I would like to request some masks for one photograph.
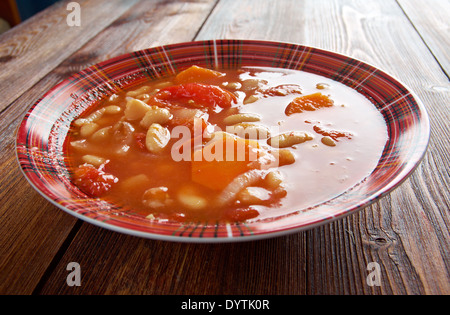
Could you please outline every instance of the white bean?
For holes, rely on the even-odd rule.
[[[255,124],[247,123],[239,123],[232,126],[227,126],[226,129],[227,132],[234,134],[242,138],[249,139],[266,139],[270,136],[270,132],[268,128],[264,126]]]
[[[251,96],[246,97],[243,102],[243,104],[248,104],[253,103],[259,100],[259,97],[258,97],[254,95],[249,95]]]
[[[135,90],[127,92],[126,95],[127,96],[132,97],[136,97],[142,94],[149,92],[151,89],[151,87],[149,86],[143,86]]]
[[[336,147],[336,143],[331,137],[327,136],[326,136],[321,139],[321,141],[322,143],[328,146],[334,147],[335,145]]]
[[[94,141],[95,142],[101,142],[105,141],[109,138],[111,134],[112,126],[108,126],[100,129],[96,131],[91,135],[90,140]]]
[[[168,129],[164,127],[163,128],[160,124],[154,123],[149,128],[147,132],[146,139],[146,147],[150,152],[155,153],[161,152],[167,145],[170,140],[170,133]]]
[[[257,122],[261,120],[260,116],[256,114],[248,113],[241,113],[237,114],[231,115],[227,117],[222,121],[227,125],[234,125],[239,123],[248,122]]]
[[[141,126],[145,128],[149,128],[153,123],[157,123],[161,125],[166,124],[172,117],[172,115],[169,110],[164,108],[160,108],[156,106],[154,106],[145,114],[140,123]]]
[[[102,109],[97,110],[89,115],[88,117],[84,118],[80,118],[74,121],[74,125],[78,127],[80,127],[84,125],[84,124],[91,123],[96,121],[102,117],[105,111],[105,108],[100,108]]]
[[[178,191],[177,195],[177,199],[181,204],[183,206],[191,210],[199,210],[203,209],[207,207],[208,203],[207,199],[197,190],[193,187],[189,186],[185,186]]]
[[[86,163],[90,164],[96,167],[98,167],[103,164],[104,164],[106,160],[104,158],[93,155],[84,155],[82,158],[82,160]]]
[[[152,107],[140,100],[136,99],[132,99],[128,100],[125,111],[124,112],[125,118],[128,120],[139,120],[143,118],[144,116],[151,108]]]
[[[255,187],[251,186],[244,189],[240,191],[237,197],[237,198],[242,204],[247,205],[259,205],[263,204],[269,200],[270,198],[270,191],[264,188],[260,187]]]
[[[264,179],[265,185],[267,188],[272,189],[278,188],[283,182],[283,177],[280,171],[270,171],[266,176]]]
[[[104,113],[107,114],[115,114],[120,113],[122,109],[120,109],[122,108],[116,105],[109,105],[111,106],[106,106],[105,109]]]
[[[97,131],[100,126],[98,124],[94,123],[86,123],[80,127],[80,135],[85,138],[90,136],[91,135],[96,131]]]
[[[162,208],[171,204],[173,200],[171,200],[168,192],[168,188],[166,187],[160,186],[162,187],[157,187],[151,188],[145,191],[142,198],[142,203],[147,207],[156,209],[158,208]]]
[[[302,143],[313,139],[313,136],[308,133],[304,132],[301,132],[295,131],[293,132],[289,132],[285,133],[269,138],[267,142],[273,147],[277,148],[281,148],[290,147],[294,145]]]

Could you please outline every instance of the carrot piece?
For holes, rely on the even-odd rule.
[[[175,83],[180,84],[188,83],[192,83],[197,82],[195,83],[205,82],[212,79],[224,76],[224,74],[220,72],[205,68],[194,65],[189,68],[185,70],[180,72],[175,78]]]
[[[192,164],[192,180],[197,183],[214,190],[221,191],[226,187],[238,176],[256,167],[255,163],[251,163],[259,157],[259,144],[254,141],[227,135],[218,140],[212,140],[201,149],[194,153]]]
[[[285,110],[285,114],[289,116],[295,113],[300,113],[306,111],[313,111],[322,108],[330,107],[334,105],[334,102],[327,96],[320,93],[315,93],[309,95],[301,96],[296,98],[287,106]]]

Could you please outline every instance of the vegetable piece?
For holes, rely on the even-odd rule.
[[[190,185],[182,187],[178,192],[177,195],[177,199],[182,206],[187,208],[191,210],[200,210],[204,209],[208,206],[208,202],[205,196],[202,195],[200,191],[193,186]]]
[[[259,216],[259,212],[255,209],[251,208],[241,208],[237,209],[231,209],[225,212],[224,219],[225,221],[234,222],[242,222],[256,217]]]
[[[199,82],[204,82],[219,77],[224,76],[224,73],[201,67],[195,65],[179,73],[175,78],[175,83],[180,84]]]
[[[297,131],[293,131],[277,135],[268,139],[267,142],[270,145],[275,148],[284,148],[289,147],[308,141],[312,140],[314,138],[309,133]]]
[[[227,125],[234,125],[239,123],[248,122],[257,122],[261,120],[261,118],[258,114],[246,113],[241,113],[237,114],[231,115],[227,117],[222,121]]]
[[[104,168],[104,164],[97,169],[93,166],[89,164],[83,164],[78,167],[74,172],[73,176],[74,182],[81,190],[91,196],[96,197],[103,195],[110,190],[113,185],[118,182],[118,178],[117,178],[111,174],[106,173],[103,169]]]
[[[302,94],[300,86],[293,84],[285,84],[283,85],[279,85],[262,91],[262,94],[267,97],[268,96],[285,96],[291,94]]]
[[[221,191],[238,176],[256,167],[252,162],[258,159],[260,155],[259,144],[255,141],[239,138],[223,132],[223,136],[216,136],[200,150],[194,152],[194,157],[192,163],[192,180],[197,183],[214,190]]]
[[[246,205],[261,205],[266,203],[270,201],[271,196],[271,192],[265,188],[249,186],[239,192],[237,198],[240,202],[241,204]]]
[[[313,130],[317,133],[321,135],[330,137],[332,140],[337,141],[338,141],[338,138],[340,138],[344,137],[350,139],[353,137],[353,134],[352,134],[348,132],[333,130],[327,130],[316,125],[316,126],[313,127]]]
[[[145,144],[147,149],[152,153],[158,153],[162,151],[167,145],[170,140],[170,133],[168,129],[154,122],[149,128],[146,135],[146,140]]]
[[[149,128],[153,123],[157,123],[161,125],[163,125],[167,123],[172,117],[172,115],[168,109],[154,106],[152,106],[150,110],[146,112],[146,113],[143,117],[140,123],[141,126],[145,128]]]
[[[131,99],[127,102],[125,112],[124,110],[125,118],[128,120],[139,120],[143,118],[144,116],[151,108],[150,106],[140,100],[136,99]]]
[[[156,95],[156,99],[160,101],[174,102],[184,106],[190,102],[193,102],[201,106],[209,108],[214,108],[218,106],[222,108],[226,108],[231,107],[234,102],[236,104],[237,98],[234,94],[215,85],[208,85],[196,83],[187,83],[185,84],[177,85],[165,88],[159,91]]]
[[[327,96],[320,93],[315,93],[309,95],[301,96],[296,98],[287,106],[285,110],[285,114],[289,116],[296,113],[301,113],[305,111],[314,111],[318,109],[323,108],[334,106],[334,102]]]
[[[161,187],[157,187],[151,188],[145,191],[142,198],[143,205],[149,208],[156,209],[165,207],[171,204],[172,202],[168,193],[168,188],[163,186],[159,186]]]

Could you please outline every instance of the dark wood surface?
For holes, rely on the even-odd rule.
[[[81,27],[69,27],[66,22],[68,1],[60,2],[0,36],[0,294],[163,294],[231,294],[257,295],[343,294],[426,295],[450,293],[450,217],[449,104],[450,0],[213,0],[171,1],[81,0]],[[193,244],[148,240],[105,230],[79,220],[59,210],[34,191],[22,175],[15,157],[15,130],[29,107],[55,84],[87,66],[126,52],[172,43],[216,38],[263,39],[299,43],[342,53],[362,60],[388,72],[410,87],[425,104],[431,119],[432,135],[428,152],[417,170],[396,190],[362,211],[338,221],[308,231],[260,241],[225,244]],[[70,261],[81,265],[81,286],[68,286],[66,280]],[[380,286],[369,286],[367,265],[376,262],[382,271]]]

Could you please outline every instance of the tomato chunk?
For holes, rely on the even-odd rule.
[[[296,98],[286,107],[285,114],[289,116],[296,113],[300,113],[306,111],[314,111],[321,108],[330,107],[334,105],[334,102],[327,96],[320,93],[314,93],[314,94],[302,96]]]
[[[76,185],[84,192],[92,196],[97,197],[102,195],[109,191],[113,184],[118,182],[118,178],[112,175],[105,172],[104,171],[102,166],[97,169],[93,166],[89,164],[83,164],[78,167],[74,172],[73,178]]]
[[[218,86],[195,83],[185,83],[187,84],[182,84],[165,88],[157,93],[156,98],[163,101],[176,102],[186,105],[190,101],[202,106],[210,108],[214,108],[218,106],[222,108],[226,108],[231,107],[233,103],[236,103],[237,97],[229,91],[223,89]]]
[[[242,222],[259,216],[259,212],[255,209],[249,208],[248,209],[244,208],[242,209],[231,209],[225,212],[224,217],[225,220],[232,222]]]

